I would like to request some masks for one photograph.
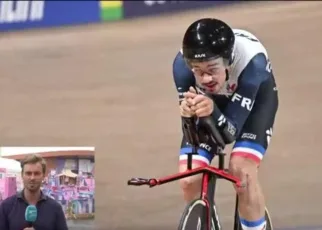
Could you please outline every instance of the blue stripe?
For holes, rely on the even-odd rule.
[[[248,221],[242,218],[240,218],[240,220],[241,224],[247,227],[256,227],[261,225],[266,221],[265,218],[265,217],[262,218],[256,221]]]
[[[204,149],[200,148],[199,147],[197,151],[198,155],[202,156],[206,158],[211,162],[214,156],[214,155],[210,153]],[[186,155],[193,152],[192,147],[184,147],[180,149],[180,155]]]
[[[264,155],[265,151],[266,151],[264,147],[259,144],[255,143],[256,142],[246,141],[239,141],[235,143],[234,148],[240,147],[249,148],[257,151]]]

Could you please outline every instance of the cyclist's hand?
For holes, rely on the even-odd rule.
[[[184,93],[183,94],[184,97],[188,102],[191,106],[192,100],[194,98],[198,95],[195,89],[194,88],[190,86],[189,91]]]
[[[197,94],[194,88],[192,87],[190,87],[188,92],[184,93],[184,98],[181,103],[180,106],[180,110],[181,116],[186,117],[191,117],[195,115],[195,113],[191,108],[193,98],[197,96]]]
[[[209,116],[211,115],[214,109],[214,103],[212,99],[205,95],[197,94],[192,100],[191,104],[191,109],[195,112],[196,116],[200,117],[204,117]]]
[[[193,111],[189,105],[188,101],[186,101],[188,100],[184,98],[181,103],[180,106],[180,113],[182,117],[191,117],[195,115],[194,111]]]

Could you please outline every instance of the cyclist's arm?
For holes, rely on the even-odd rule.
[[[222,112],[215,104],[214,110],[212,116],[215,120],[224,139],[227,144],[232,143],[236,138],[239,134],[247,118],[250,113],[256,98],[257,93],[262,82],[266,80],[271,75],[266,71],[267,61],[266,56],[262,54],[258,54],[252,58],[248,64],[244,69],[241,74],[239,78],[238,87],[232,96],[229,102]]]
[[[195,86],[195,79],[193,73],[187,65],[180,51],[176,56],[173,62],[173,67],[172,69],[175,86],[178,93],[179,99],[179,103],[181,103],[181,102],[184,97],[183,98],[183,93],[184,93],[188,91],[190,86]]]

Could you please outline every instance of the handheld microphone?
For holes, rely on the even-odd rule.
[[[27,223],[28,221],[28,227],[33,227],[33,223],[36,221],[37,217],[37,210],[36,206],[32,205],[28,205],[25,211],[25,219]]]

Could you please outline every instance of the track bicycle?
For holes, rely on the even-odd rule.
[[[194,200],[187,205],[182,215],[178,228],[178,230],[221,230],[222,228],[216,206],[214,201],[216,184],[217,179],[224,179],[229,181],[239,187],[244,186],[242,182],[236,177],[230,174],[227,169],[224,168],[226,154],[223,151],[225,147],[225,143],[214,122],[211,117],[197,118],[183,118],[183,129],[185,138],[192,146],[192,152],[188,155],[186,171],[163,177],[158,179],[154,178],[149,179],[139,178],[133,178],[128,181],[128,185],[132,185],[136,186],[147,185],[151,187],[164,184],[175,181],[180,179],[198,174],[202,174],[202,181],[200,197]],[[196,154],[200,143],[198,134],[198,130],[201,126],[205,128],[210,137],[218,146],[215,156],[219,156],[218,167],[209,166],[205,166],[192,169],[192,155]],[[238,215],[238,197],[236,193],[233,230],[243,230]],[[271,230],[273,229],[268,210],[265,210],[266,226],[266,230]]]

